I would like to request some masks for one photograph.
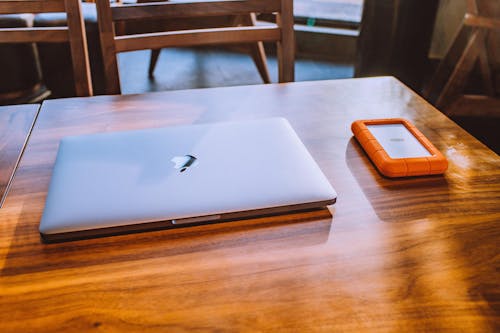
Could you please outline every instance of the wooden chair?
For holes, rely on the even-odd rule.
[[[271,83],[271,81],[268,69],[266,56],[263,42],[259,41],[259,42],[249,44],[245,49],[246,52],[249,52],[255,64],[264,83]],[[255,12],[250,14],[235,16],[229,19],[222,19],[222,21],[218,27],[223,26],[255,26],[257,23]],[[151,78],[153,76],[157,61],[160,55],[161,49],[155,49],[151,51],[150,64],[148,69],[148,73]],[[181,29],[171,29],[174,30],[183,30]],[[168,24],[170,25],[176,25],[175,24]]]
[[[27,0],[23,1],[13,0],[2,0],[0,3],[0,14],[38,13],[67,12],[67,26],[61,27],[40,27],[18,28],[0,28],[0,43],[52,43],[69,42],[71,51],[72,61],[76,92],[77,96],[89,96],[93,95],[84,23],[81,13],[81,4],[79,0]]]
[[[239,44],[263,42],[276,42],[278,54],[278,70],[279,82],[289,82],[294,81],[294,43],[293,20],[293,0],[214,0],[203,2],[186,0],[128,4],[110,4],[109,0],[96,0],[101,43],[105,67],[106,89],[108,94],[120,94],[119,74],[116,53],[146,49],[160,49],[166,47],[174,47],[221,44]],[[230,15],[248,15],[252,13],[276,13],[277,20],[275,25],[267,26],[244,26],[159,32],[117,36],[114,27],[114,23],[138,20],[148,20],[187,18],[197,18]]]
[[[168,22],[161,22],[159,23],[165,31],[195,29],[201,25],[199,24],[205,24],[207,28],[211,28],[229,26],[254,26],[257,24],[256,13],[248,13],[250,14],[236,15],[230,17],[212,18],[207,22],[197,19],[195,24],[190,26],[190,22],[185,22],[185,19],[180,19],[180,21],[169,20]],[[263,42],[259,41],[248,45],[248,50],[255,64],[264,83],[271,83],[264,46]],[[149,77],[152,77],[161,51],[161,49],[155,49],[151,51],[150,62],[148,70]],[[136,0],[137,3],[160,2],[163,0]]]
[[[500,17],[487,13],[479,13],[476,0],[467,0],[467,8],[459,30],[452,44],[441,61],[428,86],[424,91],[424,96],[450,116],[457,115],[454,110],[460,108],[459,115],[483,115],[487,116],[495,114],[500,115],[498,109],[494,111],[500,104],[500,100],[493,98],[495,92],[487,44],[489,34],[493,32],[500,33]],[[483,88],[485,95],[462,95],[468,79],[476,64],[478,63],[483,82]],[[479,107],[479,103],[484,106]],[[478,109],[483,110],[478,113]]]

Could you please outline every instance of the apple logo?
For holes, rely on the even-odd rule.
[[[197,164],[197,158],[191,155],[186,155],[182,156],[176,156],[171,159],[171,160],[174,164],[174,168],[180,170],[178,171],[183,172],[185,171],[189,168]]]

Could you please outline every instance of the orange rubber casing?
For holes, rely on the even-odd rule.
[[[413,125],[408,120],[400,118],[392,118],[389,119],[358,120],[352,123],[351,128],[354,135],[377,168],[384,176],[391,177],[402,177],[441,174],[447,170],[448,164],[447,160],[423,134]],[[381,125],[383,124],[403,124],[410,133],[427,149],[431,156],[416,157],[408,158],[391,158],[372,134],[367,127],[367,125]]]

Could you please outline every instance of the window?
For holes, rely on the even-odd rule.
[[[294,11],[297,22],[311,26],[323,26],[344,27],[357,28],[361,20],[363,0],[294,0]]]

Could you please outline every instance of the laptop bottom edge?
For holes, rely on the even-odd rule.
[[[154,231],[199,225],[229,222],[239,220],[291,213],[321,209],[336,202],[336,198],[328,200],[309,203],[268,208],[220,214],[173,220],[169,220],[149,222],[112,227],[68,232],[46,234],[40,233],[41,238],[44,243],[55,243],[119,235],[150,231]]]

